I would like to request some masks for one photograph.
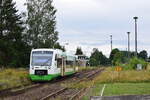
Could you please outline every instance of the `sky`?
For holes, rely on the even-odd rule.
[[[150,0],[54,0],[53,4],[57,10],[57,15],[56,13],[57,19],[57,30],[59,33],[59,41],[61,45],[64,45],[68,52],[75,52],[77,47],[81,47],[84,53],[85,54],[89,56],[94,48],[98,48],[100,52],[101,51],[108,57],[110,53],[111,49],[110,42],[110,35],[114,36],[113,37],[113,48],[118,48],[121,50],[127,50],[127,32],[131,32],[130,36],[131,40],[131,50],[134,51],[135,44],[134,23],[133,17],[138,15],[138,51],[147,50],[150,55],[150,38],[149,40],[150,32],[150,27],[149,29],[150,23]],[[22,5],[27,1],[25,0],[14,0],[17,4],[17,8],[20,12],[25,11],[26,11],[26,7]]]

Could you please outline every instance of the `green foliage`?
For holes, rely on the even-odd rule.
[[[148,57],[148,54],[146,50],[141,51],[138,55],[138,57],[146,61]]]
[[[110,54],[110,57],[109,58],[111,62],[112,62],[112,61],[114,58],[115,54],[119,52],[119,49],[116,48],[112,50]]]
[[[90,61],[90,65],[93,66],[98,66],[99,64],[99,63],[94,57],[92,58],[91,56]]]
[[[146,69],[146,68],[148,64],[147,62],[146,62],[142,59],[140,59],[135,57],[131,59],[130,58],[129,64],[127,66],[128,69],[136,69],[137,64],[142,64],[142,68],[145,69]]]
[[[109,59],[104,55],[103,54],[101,51],[100,53],[98,49],[95,49],[91,55],[90,60],[90,65],[93,66],[106,65],[110,64],[109,63]]]
[[[128,60],[127,56],[125,56],[123,51],[119,51],[121,52],[116,53],[113,59],[113,64],[115,65],[119,65],[127,62],[127,58]]]
[[[34,48],[53,48],[58,39],[58,32],[56,30],[56,15],[55,15],[57,10],[53,7],[52,2],[54,0],[27,0],[28,20],[27,18],[28,29],[27,33],[29,34],[27,35],[29,44]]]
[[[57,49],[61,49],[59,50],[65,51],[65,48],[62,46],[61,46],[58,42],[54,44],[54,48]]]
[[[120,50],[116,48],[117,49],[113,49],[111,53],[109,58],[111,62],[113,65],[118,65],[116,66],[127,63],[129,59],[128,58],[128,52],[126,51],[120,51]],[[130,52],[129,53],[131,58],[133,55],[130,55],[134,53]]]
[[[15,5],[15,4],[12,0],[2,0],[0,3],[1,7],[0,8],[0,66],[6,66],[21,67],[26,64],[26,61],[24,60],[28,60],[28,55],[24,55],[28,52],[28,46],[23,40],[24,36],[23,31],[24,31],[23,22],[21,20],[21,16],[22,15],[18,14],[18,10],[16,10]],[[27,56],[26,57],[26,58],[23,57]],[[3,1],[3,3],[1,2]]]
[[[56,48],[60,49],[65,50],[58,42],[57,44],[58,37],[58,33],[56,30],[56,18],[55,13],[56,15],[56,10],[53,6],[52,4],[52,0],[27,0],[27,7],[28,13],[25,19],[27,19],[25,24],[22,17],[19,13],[18,15],[18,10],[16,10],[16,4],[12,1],[14,0],[0,0],[0,67],[7,67],[28,67],[30,55],[31,48]]]
[[[81,48],[79,47],[77,47],[75,55],[83,55],[83,52]]]

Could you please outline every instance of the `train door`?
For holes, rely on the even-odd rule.
[[[66,64],[65,57],[58,57],[57,55],[55,59],[57,63],[57,70],[58,68],[61,75],[62,76],[66,75],[65,74],[65,70],[66,66],[65,68]]]
[[[61,76],[64,76],[65,74],[66,66],[66,62],[65,57],[62,57],[62,61],[61,70]]]

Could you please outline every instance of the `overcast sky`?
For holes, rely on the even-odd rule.
[[[139,17],[138,22],[138,51],[140,51],[144,49],[148,51],[149,54],[150,52],[150,32],[150,0],[53,0],[54,2],[53,4],[57,10],[57,29],[59,33],[59,42],[63,45],[65,45],[65,43],[70,43],[66,47],[68,51],[75,51],[76,47],[78,46],[82,48],[85,54],[89,55],[93,48],[97,48],[101,51],[106,55],[108,56],[110,52],[110,36],[112,33],[113,37],[113,48],[118,48],[122,50],[126,50],[127,48],[127,31],[131,32],[131,50],[134,50],[134,22],[133,18],[134,16],[138,16]],[[17,4],[17,9],[20,11],[25,11],[26,8],[22,5],[24,4],[26,0],[15,0]]]

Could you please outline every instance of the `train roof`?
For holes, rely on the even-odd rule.
[[[61,56],[66,57],[67,60],[70,61],[74,61],[77,57],[77,56],[71,53],[65,52],[61,51],[63,50],[57,49],[52,49],[44,48],[41,48],[37,49],[32,49],[32,51],[52,51],[56,53],[58,57],[63,57]]]
[[[61,51],[59,49],[55,49],[47,48],[40,48],[38,49],[32,49],[32,51],[59,51],[57,50]]]

